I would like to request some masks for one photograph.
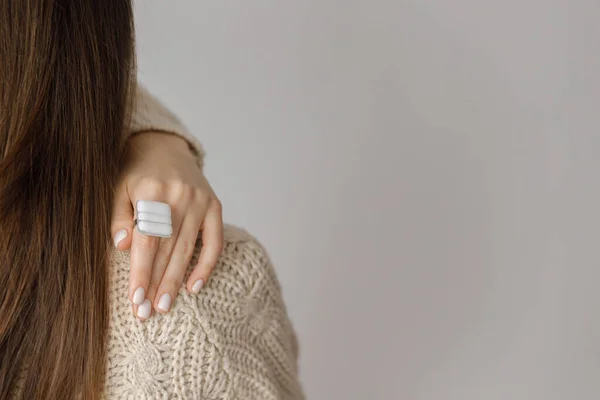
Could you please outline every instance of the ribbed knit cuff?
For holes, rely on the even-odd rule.
[[[202,170],[204,163],[204,150],[199,140],[190,133],[186,126],[155,97],[147,90],[142,86],[138,84],[133,102],[133,110],[130,123],[129,136],[145,132],[162,132],[174,134],[186,140],[191,151],[195,157],[198,165]]]

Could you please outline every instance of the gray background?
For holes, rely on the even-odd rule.
[[[208,149],[207,175],[224,204],[226,221],[248,228],[268,247],[281,279],[289,309],[302,343],[302,379],[309,399],[597,399],[600,392],[599,254],[600,82],[600,3],[596,0],[534,1],[429,0],[179,1],[142,0],[136,3],[140,79],[181,117]]]

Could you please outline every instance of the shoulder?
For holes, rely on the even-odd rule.
[[[231,225],[226,225],[224,231],[224,249],[218,266],[215,270],[217,281],[226,279],[225,275],[231,273],[237,278],[243,280],[249,285],[244,288],[249,292],[255,289],[258,284],[262,284],[266,286],[274,286],[269,289],[275,289],[279,290],[279,285],[268,253],[262,244],[252,235],[245,230]]]
[[[209,281],[197,296],[182,288],[170,312],[164,315],[154,315],[143,323],[134,318],[126,295],[128,276],[128,252],[115,252],[110,292],[111,316],[108,345],[107,393],[113,397],[164,398],[179,395],[196,398],[301,398],[301,391],[296,379],[297,342],[282,299],[279,283],[266,251],[260,242],[246,230],[226,225],[224,232],[224,251]],[[198,241],[188,274],[198,255],[202,244]]]

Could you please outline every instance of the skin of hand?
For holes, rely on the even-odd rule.
[[[171,309],[181,286],[188,266],[191,261],[197,238],[201,231],[202,247],[198,261],[186,283],[186,289],[191,293],[197,293],[207,281],[220,256],[223,245],[223,231],[222,206],[197,163],[185,140],[173,134],[154,132],[136,134],[128,140],[123,171],[116,189],[111,227],[115,245],[118,250],[131,249],[130,275],[128,295],[134,315],[141,320],[149,318],[153,309],[160,313],[166,313]],[[170,238],[160,238],[141,234],[134,227],[134,207],[137,200],[151,200],[165,202],[171,206],[173,234]]]

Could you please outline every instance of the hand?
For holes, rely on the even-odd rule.
[[[129,139],[124,170],[115,194],[112,224],[112,232],[116,248],[121,251],[131,247],[129,298],[133,305],[133,313],[142,321],[150,317],[152,308],[159,313],[165,313],[169,311],[179,291],[193,254],[198,234],[202,232],[202,249],[197,263],[185,286],[190,293],[197,293],[207,281],[220,256],[223,244],[223,228],[221,204],[197,164],[185,140],[172,134],[151,132],[139,134]],[[134,227],[134,206],[137,200],[152,200],[164,202],[171,206],[173,233],[171,238],[160,238],[141,234]]]

